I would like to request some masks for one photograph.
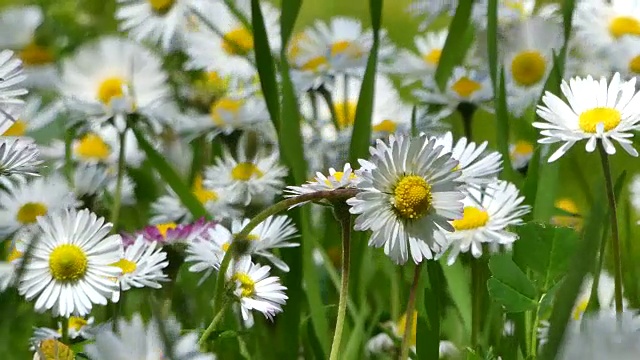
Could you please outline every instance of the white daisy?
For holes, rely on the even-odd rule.
[[[484,190],[470,189],[469,194],[464,201],[465,206],[463,217],[450,222],[456,231],[444,234],[449,242],[450,253],[447,261],[449,265],[453,264],[460,252],[465,253],[470,251],[475,258],[480,257],[483,252],[482,248],[483,244],[489,245],[491,250],[498,250],[500,245],[510,247],[512,243],[518,239],[517,234],[508,231],[506,227],[523,224],[521,217],[530,211],[530,207],[522,204],[525,198],[520,195],[516,185],[503,181],[498,181],[487,186]]]
[[[424,31],[436,19],[442,14],[445,13],[452,17],[458,5],[458,0],[452,0],[447,1],[437,0],[413,0],[407,9],[412,15],[421,19],[420,25],[419,27],[420,31]]]
[[[39,158],[39,151],[37,145],[32,141],[24,139],[20,139],[0,138],[0,176],[16,175],[29,176],[37,176],[38,172],[37,168],[43,163]]]
[[[161,58],[146,48],[129,40],[115,37],[103,37],[96,41],[82,47],[71,57],[62,63],[62,79],[59,87],[67,105],[72,109],[94,117],[99,123],[116,115],[115,122],[119,130],[123,130],[125,126],[124,115],[135,111],[143,113],[154,106],[161,104],[169,94],[167,75],[163,72]],[[99,68],[93,65],[100,62]],[[157,128],[159,125],[151,123]]]
[[[636,37],[626,36],[623,37],[613,45],[609,55],[611,60],[612,66],[614,70],[620,72],[627,79],[640,76],[640,36]]]
[[[19,292],[29,301],[36,298],[35,309],[41,312],[52,308],[54,316],[68,317],[73,314],[81,316],[88,314],[94,304],[106,305],[113,292],[118,291],[117,283],[113,281],[113,277],[118,277],[121,271],[118,267],[110,266],[122,257],[122,243],[119,235],[109,235],[112,225],[85,209],[78,212],[74,210],[65,210],[38,218],[38,223],[43,231],[34,246],[33,254],[26,265],[24,277],[20,279]]]
[[[107,168],[98,164],[78,163],[73,170],[73,191],[78,198],[85,196],[100,196],[106,187],[110,177],[111,177]]]
[[[237,147],[237,155],[234,159],[229,149],[224,149],[222,156],[216,159],[214,165],[206,168],[203,184],[206,188],[214,188],[227,193],[231,202],[247,206],[254,200],[267,203],[271,201],[275,195],[279,194],[284,186],[283,178],[287,175],[287,169],[283,166],[278,164],[279,156],[278,151],[272,151],[270,155],[266,155],[266,149],[261,146],[251,158],[246,152],[248,138],[244,135],[239,141]]]
[[[4,133],[0,130],[1,136],[7,136],[20,137],[25,136],[46,126],[53,122],[60,113],[64,104],[60,101],[54,101],[46,105],[42,105],[42,98],[37,95],[31,95],[26,100],[25,105],[17,105],[6,108],[6,113],[0,113],[0,119],[7,117],[14,122]]]
[[[342,188],[356,187],[357,179],[349,163],[345,163],[342,171],[337,171],[333,168],[329,168],[329,175],[326,176],[320,172],[316,172],[316,177],[312,180],[300,186],[288,186],[285,192],[287,193],[286,197],[294,197],[299,195],[312,193],[320,191],[329,191]]]
[[[139,235],[134,242],[125,248],[123,257],[119,260],[110,265],[119,267],[123,272],[118,278],[121,291],[126,291],[132,288],[137,288],[148,287],[158,289],[162,287],[160,283],[169,280],[167,276],[163,273],[163,269],[168,266],[167,255],[156,242],[149,242],[145,240],[143,236]],[[119,298],[119,292],[115,292],[113,301],[117,302]]]
[[[519,170],[525,169],[528,165],[533,155],[534,149],[534,145],[527,141],[523,140],[519,140],[509,146],[509,153],[512,166],[514,169]]]
[[[640,128],[640,96],[636,92],[635,87],[636,79],[634,78],[626,82],[621,82],[619,73],[615,73],[609,85],[604,77],[598,81],[589,76],[585,78],[573,78],[568,83],[563,80],[561,90],[567,100],[567,104],[551,92],[546,92],[542,99],[543,105],[538,105],[537,114],[547,122],[534,122],[533,126],[541,130],[542,139],[537,141],[542,144],[551,144],[559,142],[563,142],[562,146],[551,155],[548,162],[553,162],[562,156],[577,142],[581,140],[587,140],[586,147],[587,152],[593,152],[599,140],[608,154],[614,154],[616,150],[611,140],[617,141],[624,150],[633,156],[638,156],[638,152],[633,148],[630,138],[634,136],[630,131]]]
[[[251,258],[247,256],[243,256],[236,261],[233,265],[229,267],[225,278],[234,285],[233,292],[241,306],[242,317],[245,321],[250,319],[252,309],[262,313],[267,318],[272,320],[276,313],[283,311],[281,306],[285,304],[288,297],[285,294],[286,287],[282,286],[278,277],[273,276],[269,276],[270,267],[252,263]]]
[[[460,178],[461,172],[455,169],[458,164],[449,154],[441,154],[443,148],[424,136],[415,139],[390,136],[388,145],[378,139],[375,147],[370,148],[372,169],[357,170],[356,174],[360,179],[357,186],[362,191],[346,202],[351,206],[350,212],[357,215],[354,228],[359,231],[372,230],[369,246],[384,247],[385,252],[395,263],[402,264],[406,262],[409,254],[416,263],[433,258],[433,253],[439,253],[447,242],[437,229],[454,230],[448,221],[461,217],[463,208]]]
[[[401,50],[397,55],[397,57],[388,72],[395,74],[401,75],[404,84],[408,84],[434,73],[439,63],[441,54],[448,34],[447,29],[436,32],[431,32],[416,36],[414,41],[417,53],[407,50]]]
[[[41,24],[44,18],[42,11],[38,6],[32,5],[30,6],[13,6],[5,8],[0,14],[0,31],[8,35],[0,39],[0,48],[21,49],[32,41],[35,31]]]
[[[256,72],[254,53],[254,39],[252,31],[245,26],[230,10],[224,2],[215,1],[209,2],[197,3],[193,10],[203,18],[196,31],[186,33],[186,50],[189,60],[186,65],[189,69],[204,69],[208,71],[215,71],[221,76],[234,75],[246,78],[254,76]],[[276,54],[279,50],[280,46],[279,11],[270,4],[262,1],[260,4],[271,49]],[[237,9],[246,19],[251,19],[251,6],[249,0],[241,0],[233,2]]]
[[[116,10],[115,17],[120,21],[119,28],[122,31],[128,31],[130,37],[138,41],[148,40],[153,43],[160,43],[163,50],[168,51],[176,48],[176,43],[180,41],[183,34],[187,29],[187,24],[191,0],[118,0],[118,6]]]
[[[250,233],[247,238],[249,241],[249,246],[246,253],[252,256],[263,257],[283,272],[289,272],[289,266],[283,261],[270,252],[274,249],[294,247],[300,246],[299,243],[287,241],[298,236],[296,228],[291,219],[286,216],[271,216],[266,219],[255,227]],[[244,219],[244,221],[234,220],[232,224],[232,230],[233,234],[237,234],[249,223],[250,219]]]
[[[222,248],[220,243],[209,236],[200,236],[192,241],[188,242],[185,251],[185,263],[191,263],[188,269],[190,272],[199,273],[204,272],[204,273],[198,284],[199,285],[211,275],[214,271],[218,271],[223,258],[228,246],[226,248]],[[229,232],[222,225],[216,224],[213,229],[220,227],[221,229],[217,229],[218,232]],[[222,237],[218,237],[215,239],[219,239]]]
[[[73,207],[77,204],[74,195],[68,187],[64,178],[58,175],[53,175],[48,177],[38,177],[28,182],[21,179],[14,183],[10,183],[5,191],[0,191],[0,235],[7,235],[17,230],[22,227],[36,223],[37,217],[51,214],[60,209],[65,209]]]
[[[117,333],[113,332],[111,327],[105,327],[97,333],[95,342],[85,346],[85,351],[91,360],[142,359],[160,359],[166,357],[176,360],[216,360],[214,355],[200,352],[198,344],[198,335],[193,332],[185,334],[181,333],[180,324],[172,317],[166,320],[151,319],[146,326],[139,314],[135,314],[129,322],[122,319],[117,322]],[[163,321],[165,330],[172,341],[168,344],[163,343],[164,338],[158,326],[158,321]],[[166,352],[170,345],[170,355]]]
[[[613,73],[612,69],[614,60],[612,53],[616,50],[611,48],[603,49],[597,48],[588,43],[582,42],[573,35],[569,40],[569,48],[568,52],[570,55],[565,59],[564,78],[583,77],[590,75],[595,78],[606,77],[611,77]]]
[[[613,313],[614,311],[613,305],[615,293],[615,281],[610,275],[603,271],[602,271],[598,280],[597,299],[601,311],[609,311]],[[585,313],[588,306],[594,281],[593,277],[589,274],[585,278],[582,285],[572,313],[573,320],[580,320]],[[623,300],[626,306],[626,299]]]
[[[7,250],[7,256],[5,261],[0,261],[0,292],[4,292],[9,286],[13,286],[15,282],[18,269],[22,261],[23,252],[20,251],[16,245],[12,245],[9,241],[8,243]]]
[[[93,339],[92,329],[93,330],[94,317],[87,318],[75,316],[70,316],[68,320],[68,335],[70,339]],[[34,344],[47,339],[62,339],[62,323],[58,322],[58,330],[44,327],[34,329],[34,334],[30,339],[29,343]]]
[[[540,4],[536,10],[536,0],[498,0],[498,23],[500,27],[507,28],[512,25],[516,25],[520,23],[528,20],[535,16],[542,18],[558,20],[557,18],[560,7],[558,4]],[[487,16],[488,0],[482,0],[475,3],[472,10],[472,18],[475,24],[481,29],[486,29],[488,21]]]
[[[598,49],[607,49],[614,43],[625,36],[632,36],[636,37],[640,36],[640,1],[636,0],[583,0],[576,4],[573,23],[575,36],[582,42]]]
[[[20,87],[26,78],[25,73],[23,75],[22,62],[14,56],[14,52],[10,50],[2,50],[0,53],[0,105],[4,106],[9,105],[20,105],[25,102],[19,97],[28,93],[26,89]],[[0,120],[0,133],[4,133],[8,127],[5,122],[7,120]]]

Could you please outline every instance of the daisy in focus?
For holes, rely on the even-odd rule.
[[[506,230],[510,226],[523,224],[522,216],[530,212],[530,206],[522,204],[524,200],[515,185],[504,181],[499,181],[489,185],[482,191],[475,189],[470,189],[467,197],[464,201],[465,206],[462,218],[454,220],[451,223],[455,230],[444,234],[448,240],[450,250],[447,262],[450,265],[454,263],[459,253],[471,252],[474,258],[479,258],[483,253],[483,244],[487,244],[492,252],[498,251],[501,245],[509,248],[518,238],[517,234]]]
[[[299,186],[288,186],[285,192],[287,193],[286,197],[294,197],[299,195],[312,193],[320,191],[330,191],[345,188],[351,188],[356,186],[357,178],[349,163],[344,164],[343,171],[337,171],[333,168],[329,168],[329,175],[327,176],[317,171],[316,176],[313,180]]]
[[[29,140],[22,139],[10,139],[0,138],[0,176],[20,175],[23,176],[37,176],[38,172],[37,168],[43,163],[39,158],[39,151],[37,145]]]
[[[162,249],[157,242],[147,242],[142,236],[138,236],[134,242],[126,247],[124,251],[124,256],[119,260],[111,265],[119,267],[123,272],[118,278],[121,291],[126,291],[132,288],[137,288],[148,287],[156,289],[162,288],[160,282],[169,281],[168,277],[163,273],[163,269],[168,266],[167,255]],[[114,293],[118,296],[119,292]]]
[[[410,255],[415,263],[433,258],[434,253],[439,253],[446,245],[446,241],[439,230],[453,231],[449,221],[462,217],[464,195],[461,191],[461,172],[456,169],[458,162],[453,159],[451,154],[442,154],[443,147],[423,136],[414,139],[390,136],[388,144],[378,140],[375,147],[370,148],[372,168],[355,171],[360,180],[357,185],[361,192],[346,202],[351,206],[350,212],[357,215],[354,228],[359,231],[372,230],[369,246],[384,247],[384,252],[397,264],[404,264]]]
[[[634,134],[630,132],[640,127],[640,98],[635,89],[636,78],[625,82],[621,81],[620,74],[616,73],[608,84],[604,77],[598,81],[589,76],[585,78],[573,78],[568,82],[563,80],[561,87],[562,92],[567,100],[567,104],[557,96],[547,91],[542,98],[543,105],[538,106],[537,114],[547,122],[534,122],[533,126],[539,129],[543,137],[537,141],[542,144],[551,144],[561,142],[562,144],[551,156],[548,161],[552,162],[563,156],[577,141],[587,140],[585,149],[589,152],[593,152],[598,144],[602,145],[605,152],[610,155],[615,154],[616,150],[612,141],[614,140],[628,153],[632,156],[637,157],[638,153],[634,148],[630,139]]]
[[[89,314],[94,304],[105,305],[114,292],[119,292],[118,284],[112,280],[121,274],[120,268],[110,265],[121,259],[123,251],[120,235],[109,235],[111,224],[105,222],[104,218],[99,218],[87,209],[79,211],[65,210],[37,219],[43,234],[36,240],[32,256],[26,264],[24,276],[20,279],[19,292],[29,301],[35,299],[35,309],[40,312],[52,309],[54,316],[68,317],[73,314],[81,316]]]

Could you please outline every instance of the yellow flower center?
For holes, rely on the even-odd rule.
[[[227,81],[222,77],[215,71],[211,71],[204,74],[204,87],[211,90],[215,92],[223,90],[227,87]]]
[[[216,201],[218,198],[218,194],[213,191],[203,187],[203,180],[201,175],[197,175],[194,180],[194,183],[192,188],[192,192],[197,199],[203,204],[204,204],[210,201]]]
[[[14,246],[15,247],[12,247],[8,255],[7,256],[7,262],[11,262],[22,257],[23,253],[16,249],[18,248]]]
[[[522,16],[526,15],[525,14],[525,10],[524,5],[522,1],[508,1],[508,0],[503,2],[503,5],[506,7],[516,11]]]
[[[386,119],[379,123],[379,124],[375,125],[372,127],[373,131],[378,132],[382,132],[393,133],[395,132],[397,128],[397,123],[392,120]]]
[[[293,35],[290,41],[290,43],[288,51],[288,55],[289,59],[294,60],[300,55],[302,49],[301,48],[300,43],[308,39],[307,35],[303,32],[301,32]]]
[[[79,246],[72,244],[62,244],[53,249],[49,258],[49,268],[54,279],[61,282],[74,282],[84,277],[88,267],[88,260],[86,254]]]
[[[328,65],[328,60],[323,56],[319,56],[312,58],[306,62],[301,66],[301,70],[308,71],[316,72],[317,71],[323,66]]]
[[[621,120],[621,114],[617,109],[606,107],[597,107],[583,112],[579,117],[579,126],[585,133],[596,133],[597,124],[603,123],[605,132],[609,131],[617,127]]]
[[[51,338],[41,341],[39,348],[39,352],[44,356],[44,360],[71,360],[75,359],[74,352],[66,345],[60,342],[55,339]]]
[[[568,198],[563,198],[555,201],[554,206],[558,209],[562,210],[570,214],[572,214],[575,216],[567,215],[556,215],[551,218],[551,223],[558,226],[565,226],[569,227],[580,228],[582,221],[579,216],[580,212],[579,208],[576,203],[572,200]]]
[[[409,339],[409,346],[416,346],[417,322],[417,313],[415,310],[413,313]],[[405,312],[398,320],[396,324],[397,332],[398,337],[403,337],[405,332],[407,317]]]
[[[557,200],[554,204],[556,208],[563,210],[566,212],[573,214],[579,214],[579,209],[576,203],[572,200],[568,198],[564,198]]]
[[[240,283],[241,295],[243,297],[251,297],[255,292],[255,283],[249,275],[245,273],[237,273],[232,277]]]
[[[231,175],[234,180],[243,181],[247,181],[254,177],[256,178],[260,178],[263,176],[263,172],[254,164],[250,162],[243,162],[237,164],[232,170]]]
[[[131,273],[135,271],[137,267],[136,263],[124,258],[110,265],[113,266],[118,267],[122,270],[123,274],[127,274]]]
[[[1,135],[4,136],[24,136],[26,132],[27,128],[27,124],[25,121],[18,119]]]
[[[637,56],[636,56],[629,61],[629,66],[628,64],[629,71],[636,74],[640,74],[640,55],[639,55]]]
[[[214,123],[219,126],[222,126],[226,124],[222,115],[231,113],[233,115],[237,114],[244,103],[243,99],[237,99],[229,98],[225,97],[218,100],[213,103],[210,108],[210,116]]]
[[[248,55],[252,51],[254,47],[254,39],[252,34],[247,28],[241,27],[232,30],[224,34],[222,46],[224,51],[229,55],[244,56]]]
[[[330,51],[331,56],[335,57],[336,56],[346,54],[350,56],[348,57],[355,58],[360,56],[363,54],[363,50],[356,44],[346,40],[338,41],[332,44]]]
[[[438,64],[442,53],[442,49],[434,49],[429,52],[430,53],[423,54],[422,58],[427,64],[436,65]]]
[[[80,331],[83,327],[87,325],[89,323],[84,318],[75,316],[71,316],[69,319],[69,329],[72,329],[76,331]]]
[[[338,125],[340,129],[344,129],[353,126],[355,119],[355,115],[357,103],[353,101],[348,101],[346,102],[341,102],[334,104]]]
[[[47,214],[48,208],[45,204],[38,202],[28,202],[21,206],[18,211],[16,217],[17,221],[23,224],[30,224],[35,223],[38,216],[42,216]]]
[[[113,98],[123,97],[125,87],[129,84],[121,77],[111,77],[103,80],[98,87],[97,93],[97,97],[103,104],[108,105],[110,104]]]
[[[461,97],[468,98],[474,93],[482,88],[482,85],[478,82],[472,80],[465,76],[456,81],[450,88],[455,92]]]
[[[627,16],[620,16],[611,20],[609,24],[609,31],[612,36],[617,39],[625,35],[640,36],[640,21],[633,17]]]
[[[587,308],[589,301],[589,297],[580,300],[573,311],[573,319],[576,320],[580,320],[582,316],[585,312]]]
[[[24,66],[38,66],[43,65],[50,64],[54,62],[54,55],[50,50],[45,47],[39,45],[34,42],[31,42],[20,51],[18,55],[23,62]]]
[[[544,76],[546,68],[546,63],[545,59],[539,51],[523,51],[514,57],[511,64],[511,70],[514,80],[519,84],[523,86],[531,86],[541,81]]]
[[[177,224],[173,222],[171,222],[167,223],[159,224],[155,226],[156,228],[163,238],[166,238],[167,234],[168,231],[171,230],[175,229],[177,226]]]
[[[104,161],[110,156],[111,152],[111,148],[101,137],[93,133],[89,133],[84,135],[74,147],[75,154],[79,157],[84,160],[91,160]]]
[[[336,172],[333,174],[333,178],[337,181],[340,182],[344,176],[344,173],[342,172]],[[353,180],[356,179],[356,175],[352,172],[349,177],[349,180]],[[325,179],[325,183],[330,186],[331,184],[331,183],[328,178],[326,181]]]
[[[154,12],[163,15],[167,13],[170,10],[174,3],[174,0],[148,0],[149,3]]]
[[[224,242],[226,243],[223,243],[221,247],[224,252],[227,252],[230,247],[231,244],[228,242]]]
[[[515,155],[527,155],[532,153],[534,149],[533,145],[529,142],[522,140],[520,140],[516,142],[512,152]]]
[[[406,219],[417,219],[423,216],[430,210],[432,203],[432,198],[431,187],[424,178],[416,175],[406,175],[397,184],[394,190],[394,205],[399,215]]]
[[[473,207],[468,206],[464,208],[463,217],[462,219],[454,220],[452,224],[456,231],[464,230],[469,230],[478,228],[486,225],[489,219],[489,215],[486,211]]]

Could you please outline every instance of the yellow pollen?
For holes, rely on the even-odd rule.
[[[216,201],[218,198],[218,194],[213,191],[203,187],[203,180],[201,175],[197,175],[194,180],[194,183],[192,188],[192,192],[201,203],[204,204],[210,201]]]
[[[247,181],[253,178],[261,178],[263,175],[262,171],[254,164],[250,162],[243,162],[237,164],[232,170],[231,175],[234,180],[243,181]]]
[[[163,15],[167,13],[170,10],[174,3],[174,0],[148,0],[149,3],[154,12]]]
[[[520,86],[531,86],[541,81],[544,76],[546,68],[546,61],[540,52],[536,51],[523,51],[514,57],[511,64],[511,71],[514,79]]]
[[[225,97],[216,101],[211,105],[210,110],[210,116],[213,121],[216,125],[221,126],[225,125],[226,123],[223,116],[226,114],[236,115],[244,103],[243,99],[236,99]]]
[[[224,243],[223,243],[221,247],[224,252],[227,252],[230,247],[230,243],[228,242]]]
[[[111,148],[101,137],[93,133],[89,133],[84,135],[74,147],[75,154],[79,157],[85,160],[92,160],[103,161],[107,159],[111,153]]]
[[[27,124],[25,121],[18,119],[1,135],[4,136],[24,136],[26,132],[27,128]]]
[[[532,153],[534,149],[533,145],[529,142],[522,140],[520,140],[516,142],[512,152],[513,155],[527,155]]]
[[[245,273],[236,273],[232,278],[240,283],[241,295],[243,297],[251,297],[255,292],[255,283],[249,275]]]
[[[16,249],[18,248],[14,246],[12,248],[7,256],[7,262],[11,262],[22,257],[23,253]]]
[[[625,35],[640,36],[640,21],[633,17],[627,16],[620,16],[611,20],[609,24],[609,31],[612,36],[617,39]]]
[[[431,210],[432,198],[431,187],[424,178],[416,175],[406,175],[397,184],[394,190],[394,206],[399,215],[406,219],[419,219]]]
[[[344,129],[353,126],[355,119],[355,115],[357,103],[353,101],[348,101],[346,102],[341,102],[334,104],[338,125],[340,129]]]
[[[409,346],[415,346],[416,342],[417,326],[417,313],[415,310],[413,313],[409,341]],[[398,337],[403,338],[406,326],[407,317],[405,312],[398,320],[396,324],[397,332]]]
[[[38,202],[28,202],[21,206],[17,212],[16,219],[22,224],[30,224],[35,223],[38,216],[42,216],[47,214],[48,208],[45,204]]]
[[[478,228],[486,225],[489,219],[489,215],[486,211],[473,207],[468,206],[464,208],[463,217],[462,219],[454,220],[452,224],[456,231],[464,230],[469,230]]]
[[[25,67],[32,66],[38,66],[43,65],[50,64],[54,62],[54,55],[50,50],[45,47],[39,45],[34,42],[31,42],[20,51],[18,55]]]
[[[53,249],[49,257],[49,267],[52,277],[56,280],[62,282],[74,282],[84,277],[88,267],[88,260],[86,254],[79,246],[72,244],[62,244]]]
[[[222,47],[224,51],[230,55],[242,56],[246,56],[253,50],[254,46],[254,39],[252,34],[247,28],[242,27],[231,30],[225,34],[224,33]]]
[[[631,59],[628,66],[630,72],[637,74],[640,74],[640,55],[638,55]]]
[[[131,273],[135,271],[137,267],[136,263],[124,258],[110,265],[113,266],[118,267],[122,270],[123,274],[127,274]]]
[[[433,49],[428,53],[423,55],[422,57],[423,59],[427,64],[436,65],[438,64],[441,56],[442,50],[440,49]]]
[[[615,129],[621,120],[621,113],[617,110],[613,108],[603,107],[598,107],[582,112],[579,117],[579,126],[585,133],[596,133],[597,124],[603,123],[605,132]]]
[[[166,238],[167,234],[168,231],[171,230],[175,229],[177,226],[177,224],[172,222],[167,223],[159,224],[155,226],[156,228],[163,238]]]
[[[71,316],[69,319],[69,329],[74,329],[72,330],[78,331],[88,324],[87,320],[83,319],[85,318],[75,316]]]
[[[481,89],[482,85],[478,82],[472,80],[465,76],[461,78],[452,85],[452,90],[456,92],[460,96],[464,98],[468,98],[475,92]]]
[[[332,56],[335,56],[344,52],[351,46],[351,42],[350,41],[342,40],[344,41],[339,41],[332,44],[330,52]]]
[[[576,320],[580,320],[582,316],[585,312],[588,306],[589,301],[589,297],[580,300],[573,311],[573,319]]]
[[[124,93],[124,89],[127,85],[126,81],[120,77],[110,77],[103,80],[98,87],[97,93],[97,97],[103,104],[108,105],[110,104],[113,98],[122,97]]]
[[[39,346],[39,351],[45,358],[41,360],[71,360],[75,359],[74,352],[66,345],[60,342],[55,339],[51,338],[42,341]]]
[[[372,128],[374,132],[382,132],[393,133],[395,132],[397,128],[397,124],[393,120],[385,119],[378,124],[373,126]]]
[[[318,56],[313,58],[312,58],[306,62],[301,66],[301,70],[315,72],[319,70],[323,66],[329,65],[327,59],[323,56]]]

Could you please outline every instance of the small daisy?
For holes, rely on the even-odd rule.
[[[17,245],[10,244],[12,243],[7,241],[7,256],[5,261],[0,261],[0,292],[4,292],[9,286],[14,286],[16,279],[17,271],[22,261],[23,252],[19,250]]]
[[[466,253],[470,251],[475,258],[479,258],[483,252],[482,248],[483,244],[488,244],[491,250],[497,250],[500,245],[509,247],[518,239],[518,235],[506,229],[510,226],[523,224],[522,216],[530,212],[530,207],[522,204],[525,198],[520,195],[516,186],[505,181],[499,181],[489,185],[483,191],[471,189],[463,204],[465,204],[463,217],[450,222],[456,231],[444,234],[450,244],[450,251],[447,262],[449,265],[453,264],[460,252]]]
[[[35,309],[40,312],[52,309],[55,316],[68,317],[73,314],[81,316],[88,314],[94,304],[106,305],[107,301],[118,288],[117,283],[111,280],[121,274],[120,268],[110,265],[121,259],[123,250],[120,235],[108,235],[111,230],[111,224],[85,209],[78,212],[74,210],[65,210],[37,219],[42,231],[34,247],[33,254],[26,265],[24,277],[20,279],[19,292],[29,301],[36,298]]]
[[[180,324],[172,317],[166,320],[151,319],[146,326],[139,314],[135,314],[130,322],[120,318],[117,324],[117,333],[113,332],[111,327],[105,327],[97,333],[95,342],[85,346],[85,351],[91,360],[138,359],[153,359],[170,358],[176,360],[216,360],[214,355],[200,352],[198,344],[198,335],[193,332],[182,334]],[[163,335],[158,325],[158,321],[164,321],[163,329],[169,334]],[[173,340],[168,344],[164,344],[164,335]],[[167,354],[167,346],[171,346],[170,354]]]
[[[625,36],[631,36],[636,37],[640,36],[640,2],[633,0],[585,0],[577,3],[574,15],[574,19],[573,23],[575,36],[582,42],[599,49],[606,49]]]
[[[425,259],[430,259],[446,245],[446,240],[438,230],[442,228],[449,231],[454,230],[448,221],[461,217],[463,208],[460,177],[462,173],[454,168],[459,164],[448,154],[442,154],[442,147],[424,136],[415,139],[390,136],[388,145],[378,139],[375,149],[370,147],[372,170],[356,170],[356,175],[361,179],[356,186],[362,191],[346,202],[351,206],[350,212],[357,215],[354,228],[359,231],[372,230],[369,246],[383,247],[386,254],[397,264],[404,264],[410,254],[414,262],[418,263]]]
[[[38,172],[37,168],[43,163],[39,158],[39,151],[37,145],[31,141],[23,139],[16,139],[0,138],[0,176],[18,175],[29,176],[37,176]]]
[[[528,20],[535,16],[547,19],[555,19],[561,7],[557,4],[542,4],[536,9],[536,0],[498,0],[498,23],[500,27],[509,29],[508,26],[517,25]],[[475,24],[481,29],[486,29],[488,21],[487,16],[488,0],[482,0],[475,3],[472,10],[472,18]]]
[[[126,247],[123,257],[111,265],[119,267],[123,273],[117,278],[120,285],[121,291],[126,291],[132,288],[137,288],[148,287],[158,289],[162,287],[160,283],[169,280],[162,270],[168,266],[167,255],[156,242],[147,242],[140,234],[133,243]],[[115,293],[119,298],[119,291]]]
[[[513,168],[517,170],[521,170],[525,169],[528,165],[533,155],[534,149],[534,145],[527,141],[523,140],[519,140],[509,146],[509,152],[511,163]]]
[[[116,10],[115,17],[120,21],[119,28],[122,31],[128,31],[131,38],[137,41],[148,40],[153,43],[160,43],[163,50],[168,51],[176,47],[176,42],[180,41],[183,32],[187,30],[187,22],[192,0],[118,0],[118,6]]]
[[[188,242],[185,251],[185,262],[190,264],[188,271],[195,273],[199,273],[204,272],[203,277],[199,280],[198,285],[202,284],[214,271],[218,271],[228,246],[223,248],[221,243],[205,235]],[[218,232],[229,231],[221,225],[218,224],[213,227],[212,231],[220,231]],[[225,229],[223,230],[217,230],[218,227]]]
[[[73,190],[76,196],[79,198],[86,196],[98,196],[102,195],[111,177],[107,168],[99,164],[78,163],[73,170]]]
[[[640,76],[640,36],[636,37],[626,36],[614,44],[610,55],[612,66],[615,71],[619,71],[627,79]]]
[[[239,141],[237,147],[237,156],[233,157],[228,149],[223,150],[222,156],[216,159],[214,165],[209,167],[205,170],[204,187],[218,189],[222,192],[228,193],[231,202],[246,206],[256,199],[260,202],[270,203],[274,196],[280,193],[284,185],[284,178],[287,173],[287,169],[278,163],[279,155],[275,150],[268,156],[265,148],[259,148],[253,157],[246,153],[248,138],[244,135]]]
[[[207,234],[208,230],[214,227],[218,223],[211,221],[206,221],[203,217],[195,222],[186,224],[166,223],[146,227],[136,235],[127,237],[123,236],[124,245],[126,247],[132,244],[138,236],[142,236],[146,242],[157,242],[162,246],[182,243],[187,244]]]
[[[572,227],[577,229],[581,228],[582,222],[580,209],[574,200],[570,198],[561,198],[556,200],[554,204],[555,208],[569,214],[563,215],[556,215],[551,218],[551,223],[557,226]]]
[[[402,76],[404,84],[408,84],[434,73],[439,63],[440,58],[448,33],[447,29],[439,31],[427,33],[423,35],[416,36],[414,40],[415,46],[418,50],[417,54],[411,51],[405,50],[401,50],[397,55],[396,59],[388,72]]]
[[[23,137],[48,125],[55,120],[60,113],[64,104],[60,101],[55,101],[43,106],[42,98],[37,95],[30,95],[26,100],[25,104],[8,107],[5,114],[0,112],[0,118],[9,117],[13,122],[10,128],[6,129],[3,133],[0,128],[0,134],[4,136]]]
[[[0,105],[4,106],[9,105],[20,105],[25,102],[19,97],[25,95],[29,92],[25,89],[20,87],[26,78],[26,74],[23,74],[22,66],[22,62],[14,56],[14,52],[10,50],[2,50],[0,53]],[[0,122],[0,133],[3,133],[7,128],[3,122]]]
[[[351,188],[356,186],[357,179],[349,163],[345,163],[342,171],[337,171],[333,168],[329,168],[329,175],[326,176],[320,172],[316,172],[316,176],[313,180],[299,186],[288,186],[285,192],[287,193],[286,197],[294,197],[299,195],[312,193],[320,191],[329,191],[344,188]]]
[[[92,329],[93,330],[94,317],[87,318],[75,316],[70,316],[68,320],[68,334],[70,339],[93,339]],[[59,321],[57,330],[43,327],[34,329],[34,335],[29,339],[31,344],[48,339],[62,339],[62,328],[63,324]]]
[[[231,282],[234,286],[233,293],[237,298],[241,306],[242,318],[246,321],[250,319],[252,309],[262,313],[267,318],[271,320],[277,313],[282,311],[281,305],[284,305],[288,297],[285,294],[286,287],[282,286],[278,277],[273,276],[269,276],[270,267],[252,263],[251,258],[247,256],[243,256],[229,268],[226,275],[227,281]]]
[[[634,135],[630,132],[640,127],[640,96],[636,92],[635,88],[636,78],[621,83],[620,73],[616,73],[608,85],[605,77],[598,81],[589,76],[585,78],[573,78],[567,83],[564,79],[560,88],[568,103],[563,102],[557,95],[546,92],[542,99],[543,105],[538,105],[537,114],[547,122],[534,122],[533,126],[541,130],[542,139],[537,141],[542,144],[550,144],[562,142],[562,146],[552,154],[548,161],[553,162],[562,156],[577,142],[581,140],[587,140],[585,149],[589,152],[593,152],[599,140],[607,153],[612,156],[616,151],[611,139],[617,141],[627,153],[635,157],[639,154],[633,147],[631,139]]]
[[[62,63],[62,78],[59,87],[67,105],[71,109],[95,118],[100,123],[114,116],[117,128],[121,131],[125,128],[125,114],[135,112],[145,113],[149,109],[162,103],[169,94],[167,75],[163,72],[161,58],[143,46],[126,39],[115,37],[103,37],[78,49],[75,54]],[[159,125],[152,123],[156,131]],[[100,62],[99,68],[93,65]]]
[[[74,195],[68,187],[64,178],[58,175],[54,175],[47,177],[39,177],[34,179],[29,182],[22,180],[9,184],[8,188],[4,191],[0,191],[0,235],[7,235],[15,231],[24,226],[35,224],[38,217],[53,213],[60,209],[66,209],[74,207],[77,203]]]

